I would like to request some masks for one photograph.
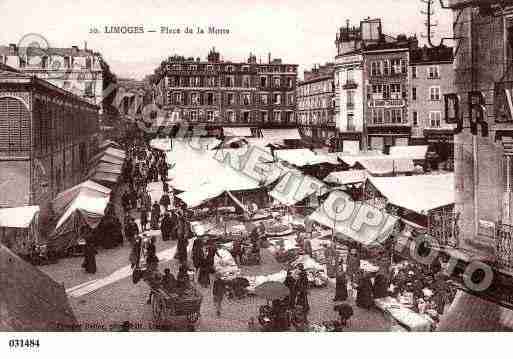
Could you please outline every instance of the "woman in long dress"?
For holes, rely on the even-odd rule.
[[[347,282],[346,273],[343,268],[343,263],[341,262],[338,268],[336,275],[336,281],[335,296],[332,301],[345,301],[348,299]]]
[[[89,273],[93,274],[97,271],[95,255],[97,254],[96,248],[95,247],[90,240],[87,240],[86,243],[84,251],[84,261],[83,265],[84,267],[86,272]]]
[[[158,230],[159,228],[160,213],[161,211],[160,206],[155,200],[155,202],[153,205],[151,215],[151,223],[150,225],[152,230]]]
[[[365,275],[362,275],[358,283],[356,303],[358,307],[368,309],[372,307],[373,305],[372,290],[373,292],[372,284],[369,277]]]

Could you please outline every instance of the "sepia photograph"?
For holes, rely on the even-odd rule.
[[[388,0],[256,1],[236,0],[42,1],[29,5],[20,1],[0,0],[0,318],[1,346],[9,351],[29,351],[42,346],[40,333],[85,334],[124,332],[151,334],[187,332],[187,338],[209,333],[251,332],[253,344],[265,333],[395,332],[400,340],[419,332],[512,332],[513,320],[513,0]]]

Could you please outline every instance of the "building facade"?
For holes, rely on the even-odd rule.
[[[447,119],[457,125],[455,140],[456,214],[458,221],[460,246],[491,255],[496,261],[498,267],[513,273],[513,115],[513,106],[511,100],[513,88],[513,6],[502,7],[497,0],[483,7],[463,1],[454,0],[448,3],[454,10],[456,46],[459,48],[455,55],[454,63],[455,69],[454,92],[446,95]]]
[[[338,151],[353,152],[358,152],[366,147],[363,134],[364,128],[364,90],[365,86],[364,81],[362,46],[361,27],[350,27],[348,22],[346,27],[340,28],[336,36],[335,44],[337,48],[337,54],[335,58],[334,78],[335,88],[335,107],[334,112],[336,127],[339,132],[336,147]]]
[[[2,188],[0,195],[0,207],[9,207],[43,203],[52,199],[57,193],[78,183],[85,178],[89,159],[95,154],[97,148],[99,123],[99,108],[83,99],[45,81],[23,73],[12,70],[0,65],[0,177]]]
[[[43,79],[56,86],[73,93],[78,96],[82,97],[97,106],[101,106],[103,98],[103,72],[100,55],[89,49],[81,49],[77,46],[73,46],[69,48],[29,49],[18,47],[15,43],[8,46],[0,46],[0,62],[25,73]]]
[[[408,78],[409,56],[410,50],[416,48],[418,44],[417,38],[412,37],[408,38],[404,35],[399,35],[396,40],[391,42],[382,40],[374,44],[366,44],[363,51],[364,59],[364,70],[366,78],[366,100],[365,115],[368,143],[368,147],[374,150],[381,150],[386,153],[391,146],[402,145],[408,145],[411,132],[411,121],[408,116],[408,99],[409,85]]]
[[[256,56],[250,55],[247,62],[222,61],[219,53],[213,48],[208,55],[206,62],[198,59],[173,56],[162,63],[159,71],[160,77],[157,82],[159,104],[171,116],[182,122],[224,126],[241,126],[253,128],[279,126],[295,126],[297,65],[282,63],[281,59],[271,59],[270,54],[267,63],[257,62]]]
[[[430,144],[430,150],[436,153],[441,162],[452,161],[453,155],[455,125],[447,123],[445,119],[443,95],[453,92],[454,80],[453,51],[451,47],[440,46],[432,48],[424,47],[410,50],[409,82],[410,86],[408,116],[411,122],[411,137],[410,144]]]
[[[305,137],[309,138],[312,142],[325,145],[329,145],[329,140],[335,137],[334,106],[334,78],[333,74],[334,66],[333,62],[320,66],[316,66],[312,70],[304,72],[304,80],[298,83],[297,88],[297,110],[296,114],[298,125]]]

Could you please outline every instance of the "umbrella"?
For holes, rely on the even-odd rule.
[[[283,284],[279,282],[274,281],[270,281],[262,284],[255,288],[255,294],[260,297],[262,297],[268,300],[282,299],[290,294],[289,289]]]

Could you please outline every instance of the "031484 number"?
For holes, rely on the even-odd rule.
[[[19,338],[21,339],[10,339],[9,342],[9,347],[12,348],[28,349],[33,348],[39,348],[40,344],[38,339],[25,339]]]

